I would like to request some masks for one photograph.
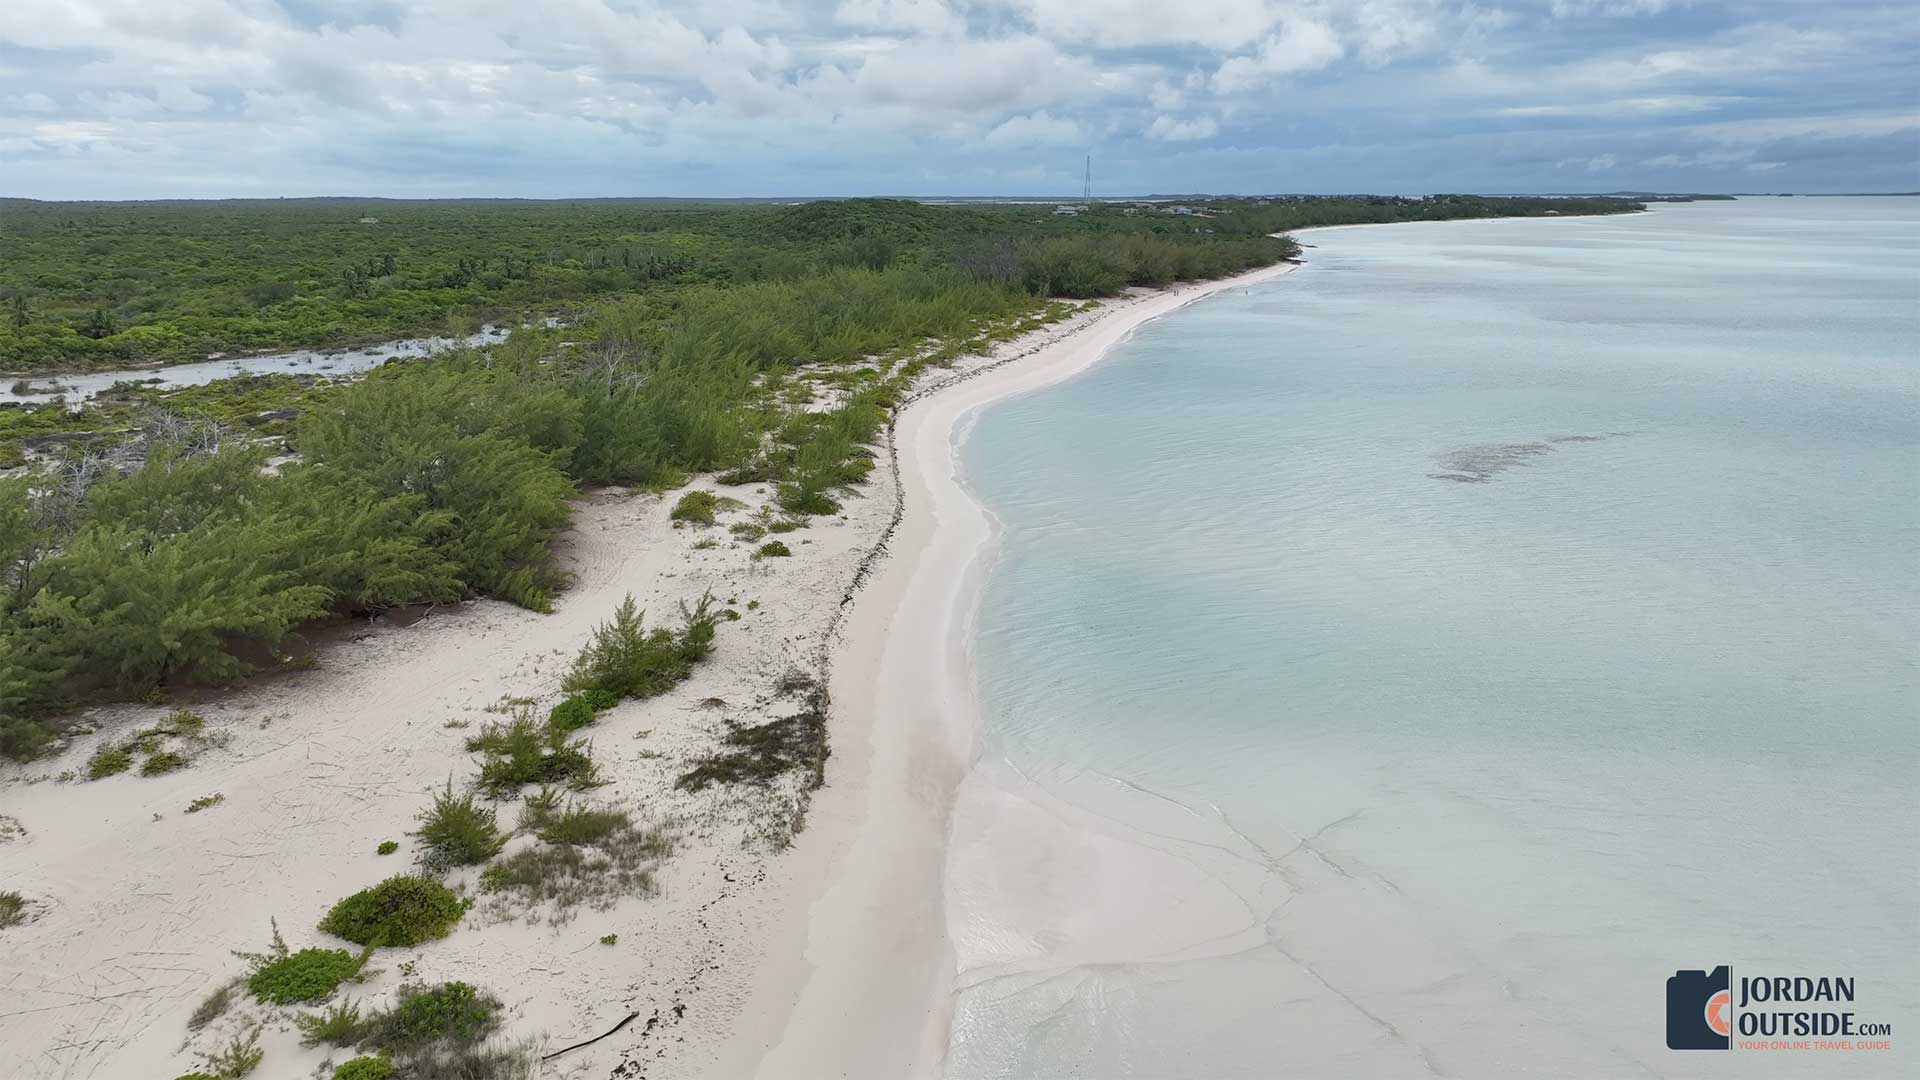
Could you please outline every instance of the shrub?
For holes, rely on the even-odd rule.
[[[563,783],[578,790],[599,784],[597,769],[592,760],[590,743],[567,740],[568,731],[555,725],[537,725],[524,710],[505,726],[489,724],[480,735],[468,741],[468,749],[484,754],[477,783],[493,799],[512,796],[522,785]]]
[[[332,1080],[387,1080],[394,1076],[395,1068],[391,1061],[385,1057],[361,1056],[338,1065],[332,1073]]]
[[[132,754],[126,747],[110,744],[100,746],[89,758],[87,772],[88,780],[96,780],[123,772],[129,769],[132,763]]]
[[[258,966],[248,980],[248,988],[258,1000],[275,1004],[313,1003],[328,999],[341,982],[358,975],[367,957],[337,949],[307,948],[273,958]]]
[[[393,1008],[372,1015],[366,1020],[364,1041],[382,1050],[393,1052],[411,1052],[436,1044],[470,1045],[486,1038],[498,1025],[499,1001],[462,982],[449,982],[433,988],[417,985],[400,987]]]
[[[12,927],[26,921],[26,902],[23,895],[14,891],[0,892],[0,928]]]
[[[612,946],[616,944],[618,940],[618,933],[608,933],[599,939],[601,945]]]
[[[193,799],[186,808],[185,813],[196,813],[220,804],[224,801],[224,796],[221,792]]]
[[[792,553],[790,548],[783,541],[768,541],[755,551],[755,558],[784,557],[789,557]]]
[[[717,624],[711,594],[704,595],[693,608],[682,604],[683,628],[677,633],[666,628],[644,629],[644,613],[637,611],[632,595],[628,594],[610,621],[597,626],[590,641],[580,654],[563,685],[570,691],[598,690],[621,697],[651,697],[669,690],[690,675],[692,665],[711,653]]]
[[[608,690],[590,689],[569,696],[550,710],[548,722],[551,727],[571,731],[591,724],[600,712],[618,703],[619,697]]]
[[[529,807],[528,820],[522,823],[547,843],[570,845],[590,845],[602,843],[618,831],[631,827],[631,818],[621,811],[570,805],[563,810],[541,812]]]
[[[713,525],[715,521],[715,513],[718,501],[714,493],[702,490],[693,490],[685,493],[677,502],[671,513],[671,520],[690,522],[703,525]]]
[[[224,1050],[207,1058],[207,1063],[214,1075],[222,1080],[236,1080],[249,1074],[259,1065],[264,1056],[264,1051],[259,1045],[260,1029],[256,1028],[245,1037],[235,1036]]]
[[[147,776],[160,775],[184,768],[189,763],[187,757],[172,751],[159,751],[148,757],[141,767],[141,774]]]
[[[232,1003],[234,990],[243,982],[239,979],[234,979],[215,989],[199,1004],[189,1018],[187,1025],[190,1031],[198,1031],[227,1012]]]
[[[430,860],[449,865],[470,865],[483,862],[499,852],[506,839],[498,830],[494,811],[477,805],[472,794],[456,795],[450,778],[445,790],[435,794],[433,805],[419,814],[422,824],[417,833]]]
[[[318,926],[321,930],[361,945],[405,947],[445,936],[466,911],[467,904],[440,883],[418,876],[397,875],[337,902]]]
[[[302,1044],[310,1047],[325,1044],[343,1047],[352,1046],[361,1040],[362,1028],[360,1006],[351,1002],[343,1002],[316,1014],[301,1014],[295,1020],[303,1035]]]
[[[399,844],[395,841],[387,840],[381,842],[376,849],[377,854],[382,856],[392,854],[398,850]]]

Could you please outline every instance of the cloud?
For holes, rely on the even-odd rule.
[[[1268,38],[1254,55],[1228,58],[1213,75],[1212,84],[1216,90],[1231,94],[1265,85],[1274,77],[1325,68],[1344,55],[1345,49],[1327,24],[1311,20],[1291,19],[1282,25],[1280,32]]]
[[[1087,141],[1086,131],[1080,123],[1063,117],[1055,117],[1043,109],[1029,114],[1014,116],[997,125],[983,137],[983,143],[990,147],[1005,147],[1081,145]]]
[[[1764,162],[1771,187],[1916,187],[1911,63],[1920,33],[1906,5],[1865,0],[1765,0],[1712,7],[1654,0],[1187,0],[665,0],[0,0],[0,195],[437,194],[751,194],[1078,190],[1077,156],[1034,153],[1048,147],[1090,148],[1110,190],[1511,190],[1564,188],[1569,172],[1611,155],[1610,182],[1635,187],[1641,169],[1687,189],[1737,188]]]
[[[966,21],[942,0],[843,0],[836,11],[835,20],[843,25],[863,28],[940,35],[955,35],[965,30]]]
[[[1552,105],[1507,106],[1494,110],[1495,115],[1526,118],[1543,117],[1625,117],[1707,112],[1746,100],[1738,96],[1674,95],[1658,97],[1642,97]]]
[[[1217,121],[1210,117],[1202,117],[1186,120],[1180,120],[1164,114],[1156,117],[1146,131],[1148,138],[1171,142],[1183,142],[1209,139],[1218,134],[1219,128]]]

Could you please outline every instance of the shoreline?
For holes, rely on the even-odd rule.
[[[748,1043],[763,1047],[755,1076],[915,1077],[937,1075],[946,1052],[957,958],[945,924],[945,864],[954,799],[973,762],[979,721],[972,670],[972,631],[996,527],[959,475],[956,436],[983,407],[1067,380],[1095,365],[1143,324],[1219,292],[1275,280],[1300,264],[1283,263],[1215,281],[1182,285],[1108,307],[1068,336],[926,387],[895,413],[888,458],[899,479],[897,521],[873,548],[887,557],[860,575],[835,639],[829,641],[834,745],[833,776],[812,804],[815,825],[797,839],[784,933],[804,944],[804,956],[768,966],[736,1033],[735,1067],[749,1062]]]

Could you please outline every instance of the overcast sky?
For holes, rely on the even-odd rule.
[[[705,0],[0,0],[0,195],[78,198],[342,194],[572,196],[1078,193],[1084,154],[1093,154],[1095,193],[1314,191],[1892,190],[1920,188],[1920,11],[1914,3],[1644,0],[1389,0],[1274,2],[1248,0]]]

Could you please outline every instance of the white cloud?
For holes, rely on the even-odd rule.
[[[1616,117],[1649,116],[1706,112],[1746,100],[1740,96],[1672,95],[1545,105],[1509,106],[1493,110],[1495,115],[1517,117]]]
[[[937,35],[952,35],[964,32],[966,21],[942,0],[842,0],[835,14],[836,21],[844,25],[870,29],[912,32]]]
[[[1016,147],[1040,145],[1083,145],[1087,140],[1085,129],[1077,121],[1055,116],[1044,110],[1014,116],[996,126],[985,135],[982,141],[989,147]]]
[[[1278,76],[1321,69],[1340,59],[1346,50],[1327,25],[1313,20],[1290,19],[1252,55],[1232,58],[1223,63],[1213,76],[1212,85],[1222,93],[1235,93],[1259,87]]]
[[[1145,133],[1150,138],[1172,142],[1195,141],[1213,138],[1219,131],[1218,122],[1211,117],[1201,117],[1189,120],[1179,120],[1164,114],[1156,117]]]
[[[1689,0],[1553,0],[1551,11],[1557,17],[1608,16],[1616,17],[1658,14],[1672,7],[1684,6]]]
[[[1237,49],[1258,40],[1277,18],[1277,5],[1260,0],[1186,0],[1174,5],[1162,0],[1016,0],[1016,7],[1026,15],[1039,34],[1064,41],[1113,48],[1193,44],[1221,50]]]

